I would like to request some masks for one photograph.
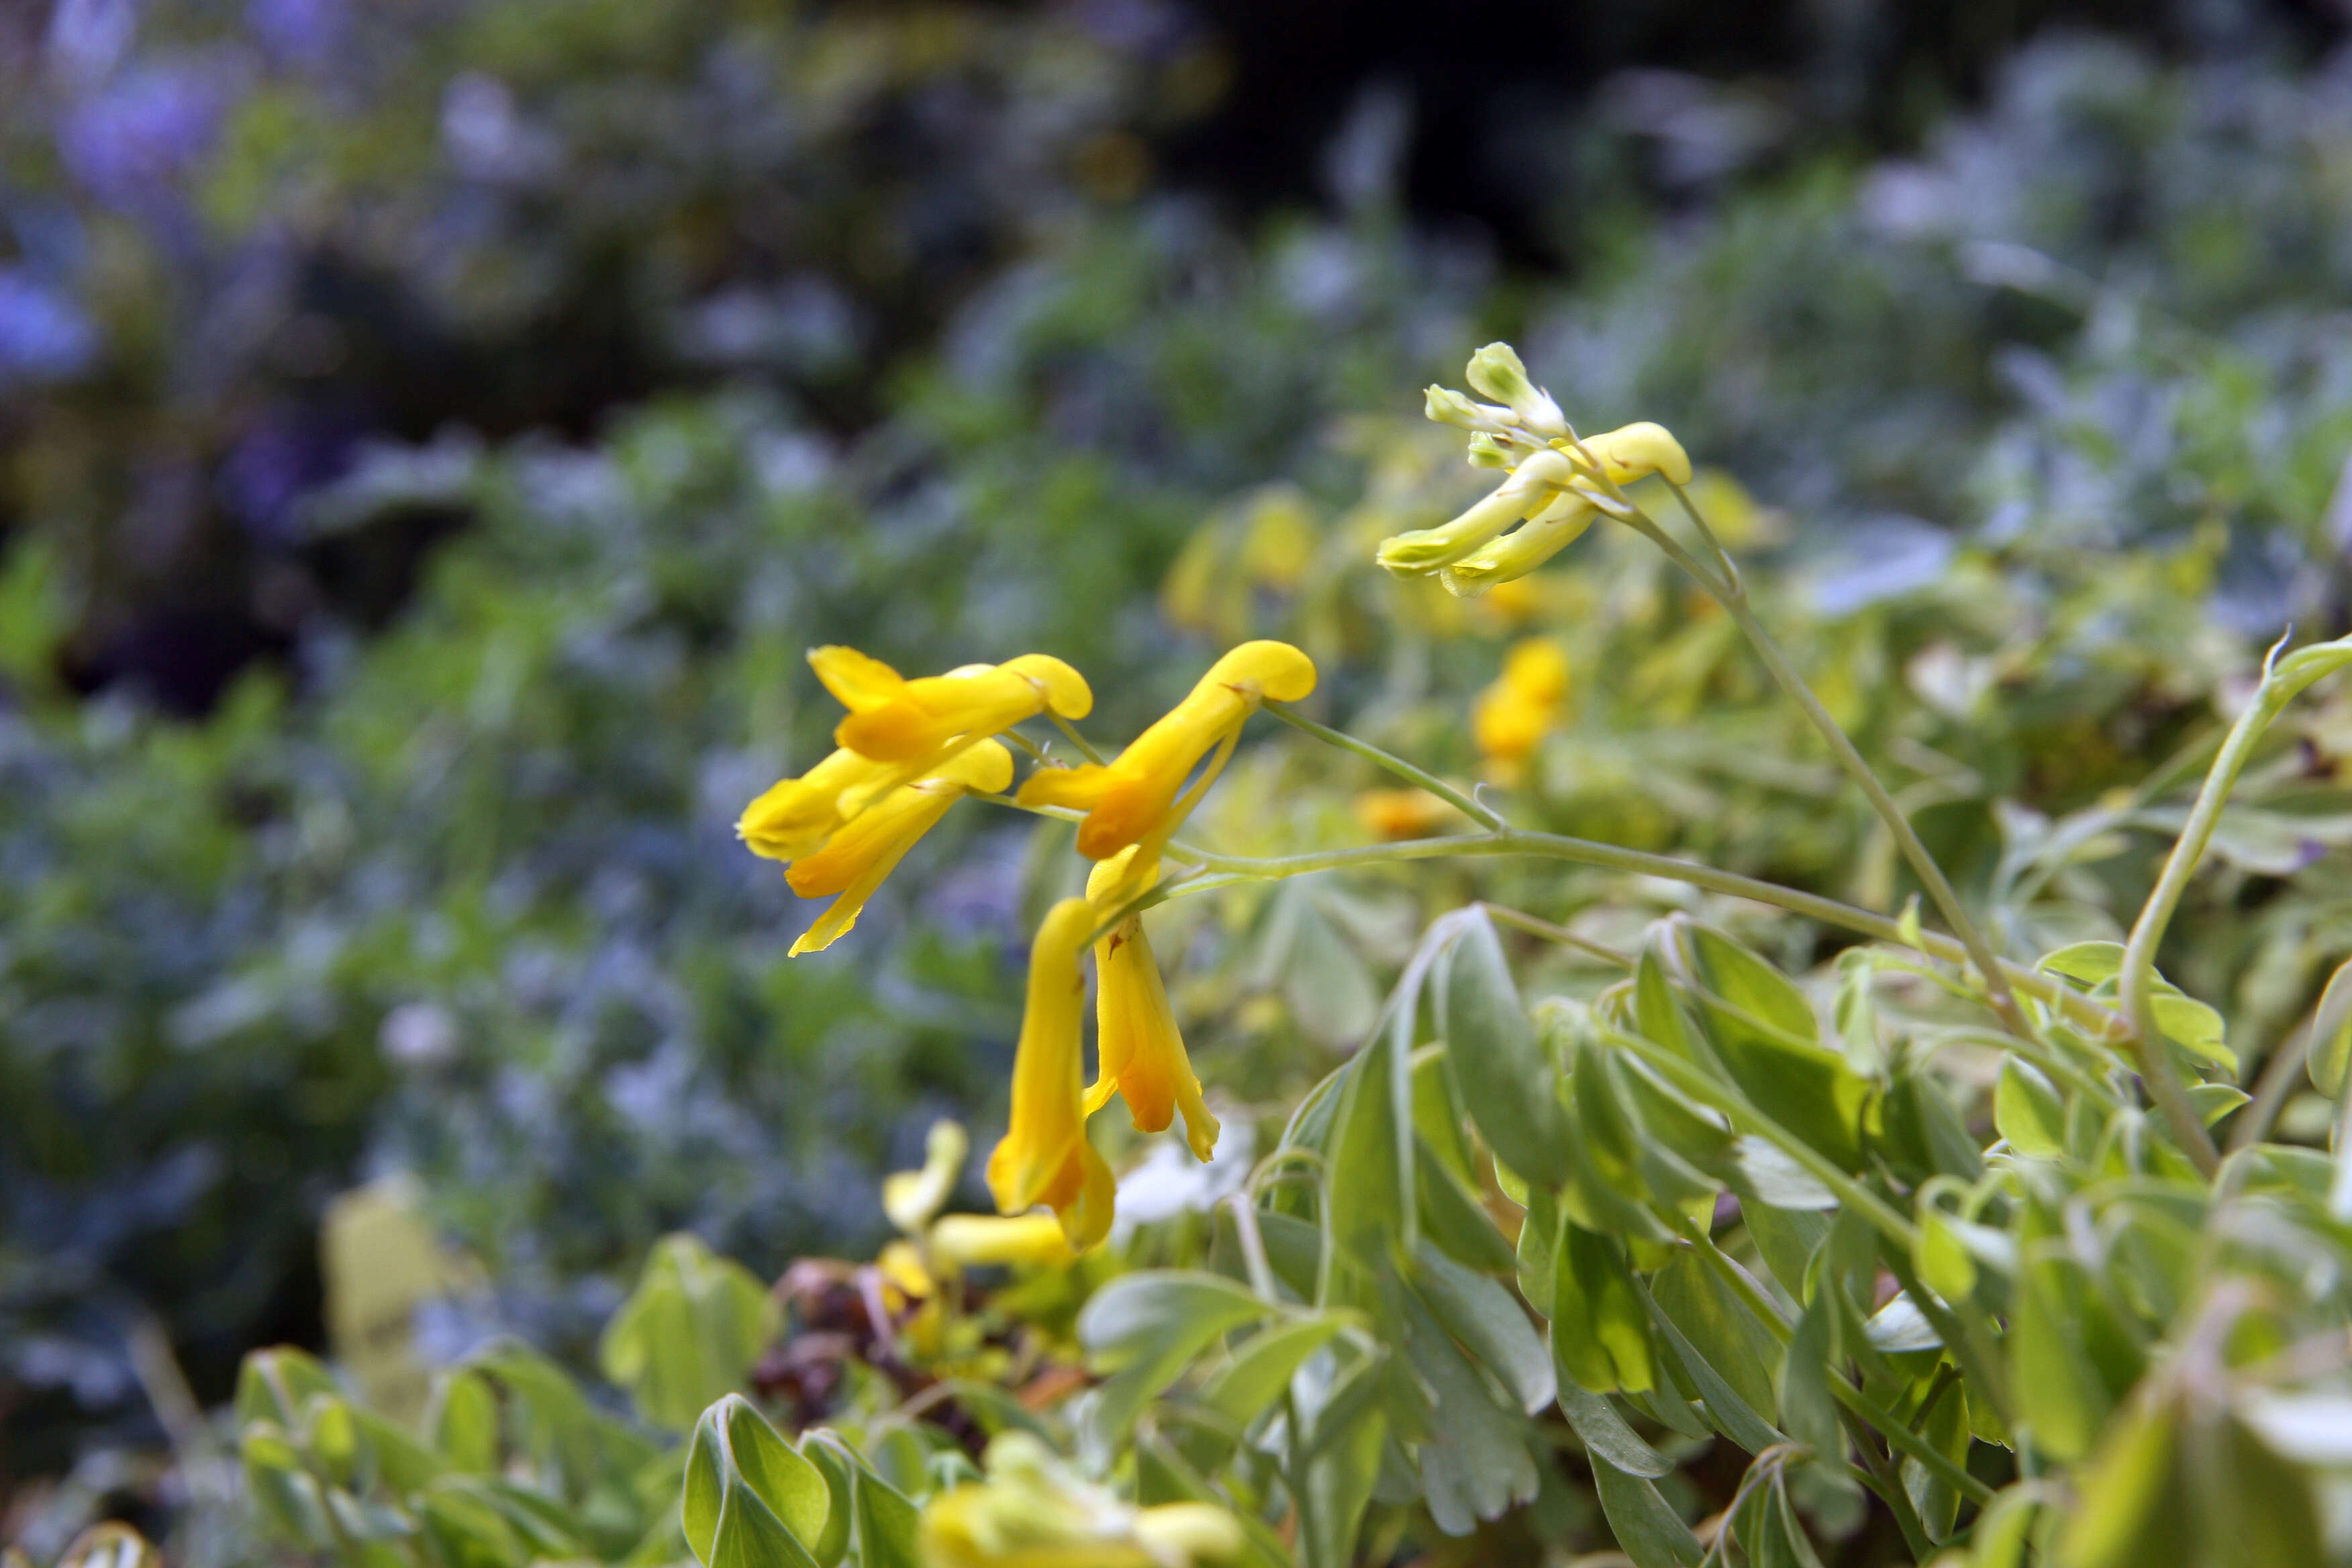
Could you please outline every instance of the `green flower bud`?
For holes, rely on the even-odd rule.
[[[1507,343],[1495,342],[1479,349],[1470,361],[1465,374],[1475,391],[1508,405],[1522,425],[1549,437],[1567,435],[1568,426],[1554,399],[1532,384],[1517,353]]]
[[[1425,389],[1425,416],[1432,421],[1474,430],[1491,430],[1496,423],[1479,405],[1465,395],[1433,384]]]

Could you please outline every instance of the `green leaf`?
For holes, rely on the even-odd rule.
[[[1233,1329],[1264,1319],[1276,1310],[1236,1281],[1198,1271],[1143,1270],[1116,1278],[1089,1298],[1077,1321],[1077,1334],[1097,1369],[1112,1374],[1087,1394],[1079,1419],[1081,1452],[1090,1465],[1105,1463],[1146,1403],[1171,1382],[1213,1342]]]
[[[1617,1545],[1638,1568],[1697,1568],[1705,1551],[1686,1524],[1669,1508],[1650,1479],[1620,1470],[1597,1455],[1591,1463],[1597,1494]]]
[[[337,1386],[323,1364],[301,1351],[284,1347],[248,1353],[241,1366],[234,1405],[235,1416],[241,1423],[265,1419],[289,1432],[299,1426],[304,1407],[314,1394],[336,1394]]]
[[[1420,990],[1435,952],[1432,935],[1412,959],[1391,997],[1384,1019],[1350,1067],[1334,1109],[1328,1137],[1327,1196],[1334,1241],[1340,1252],[1360,1270],[1378,1278],[1399,1258],[1409,1256],[1417,1236],[1417,1190],[1410,1057]],[[1326,1259],[1327,1289],[1318,1304],[1328,1306],[1357,1299],[1360,1292],[1346,1279],[1349,1271],[1327,1266],[1342,1260]]]
[[[1860,1164],[1862,1117],[1874,1086],[1849,1066],[1843,1053],[1820,1045],[1818,1022],[1801,991],[1764,960],[1713,929],[1677,917],[1660,924],[1658,940],[1666,945],[1669,964],[1692,995],[1700,1029],[1730,1079],[1758,1109],[1849,1172]]]
[[[2051,1258],[2024,1260],[2016,1272],[2008,1343],[2013,1407],[2035,1444],[2056,1458],[2074,1461],[2089,1451],[2113,1404],[2073,1325],[2088,1286],[2071,1265]]]
[[[1776,1409],[1773,1381],[1782,1353],[1780,1344],[1702,1258],[1685,1250],[1648,1279],[1649,1294],[1659,1312],[1698,1358],[1754,1413]],[[1752,1453],[1757,1450],[1737,1435],[1727,1433]],[[1702,1390],[1712,1407],[1715,1398]]]
[[[707,1568],[759,1568],[761,1564],[813,1565],[816,1563],[804,1543],[823,1538],[831,1495],[821,1472],[793,1450],[740,1395],[728,1394],[705,1412],[696,1426],[687,1462],[681,1505],[683,1529],[689,1547]]]
[[[1517,1255],[1512,1246],[1445,1161],[1433,1152],[1425,1140],[1417,1138],[1415,1163],[1423,1234],[1463,1266],[1486,1272],[1507,1272],[1516,1268]]]
[[[1437,979],[1448,1061],[1470,1118],[1499,1158],[1526,1179],[1556,1186],[1569,1178],[1566,1119],[1559,1097],[1558,1069],[1528,1018],[1496,931],[1484,908],[1475,905],[1449,918],[1454,934]]]
[[[1784,1355],[1779,1402],[1782,1429],[1827,1462],[1843,1457],[1845,1448],[1830,1381],[1836,1373],[1830,1363],[1835,1341],[1834,1291],[1824,1284],[1801,1313]]]
[[[854,1507],[854,1485],[861,1462],[837,1433],[817,1426],[803,1433],[799,1445],[801,1455],[820,1473],[827,1489],[827,1510],[824,1531],[806,1545],[822,1568],[830,1568],[841,1561],[850,1543]]]
[[[2087,1468],[2079,1481],[2080,1500],[2062,1530],[2056,1557],[2069,1568],[2140,1568],[2141,1564],[2190,1560],[2186,1550],[2195,1537],[2187,1508],[2188,1493],[2179,1471],[2178,1410],[2169,1404],[2149,1401],[2135,1405],[2109,1435],[2096,1460]]]
[[[855,1474],[856,1563],[859,1568],[925,1568],[919,1542],[919,1511],[908,1498],[869,1470],[860,1468]]]
[[[497,1397],[487,1380],[475,1371],[457,1368],[437,1376],[425,1418],[425,1427],[433,1444],[455,1469],[472,1474],[493,1474],[499,1465],[499,1420]]]
[[[2043,972],[2075,981],[2087,989],[2118,977],[2126,950],[2124,944],[2108,941],[2094,941],[2075,943],[2045,955],[2037,966]]]
[[[1360,1402],[1348,1417],[1317,1428],[1312,1457],[1307,1463],[1299,1535],[1301,1568],[1349,1568],[1356,1562],[1356,1537],[1379,1475],[1381,1450],[1387,1436],[1387,1423],[1376,1401]],[[1358,1374],[1369,1384],[1369,1372]]]
[[[2338,1099],[2344,1093],[2348,1069],[2352,1068],[2352,960],[2348,960],[2334,972],[2323,991],[2310,1026],[2307,1066],[2312,1083],[2328,1099]]]
[[[1647,1390],[1656,1384],[1647,1312],[1617,1240],[1588,1231],[1563,1217],[1556,1247],[1550,1332],[1552,1352],[1560,1378],[1601,1394],[1617,1389]]]
[[[1930,1539],[1940,1543],[1949,1538],[1955,1526],[1961,1500],[1959,1492],[1916,1459],[1905,1458],[1900,1468],[1902,1485]],[[1917,1436],[1964,1470],[1970,1442],[1964,1394],[1957,1384],[1947,1386],[1923,1417],[1914,1416],[1911,1423]]]
[[[1700,1352],[1651,1298],[1644,1297],[1653,1320],[1675,1364],[1679,1366],[1702,1405],[1702,1413],[1710,1426],[1749,1453],[1758,1453],[1785,1439],[1727,1379],[1717,1363]]]
[[[1672,1472],[1673,1465],[1635,1433],[1607,1397],[1562,1380],[1559,1386],[1559,1404],[1566,1419],[1594,1458],[1632,1476],[1655,1479]]]
[[[2034,1158],[2057,1159],[2064,1154],[2066,1109],[2053,1084],[2036,1068],[2011,1054],[2004,1058],[1995,1094],[1995,1127],[2018,1152]]]
[[[1200,1402],[1238,1426],[1247,1426],[1286,1390],[1294,1374],[1307,1360],[1349,1325],[1350,1319],[1338,1314],[1326,1313],[1272,1326],[1245,1342],[1235,1352],[1233,1361],[1202,1387]]]
[[[1423,1300],[1443,1327],[1517,1400],[1525,1415],[1537,1415],[1555,1401],[1558,1382],[1549,1353],[1521,1305],[1509,1290],[1490,1278],[1463,1268],[1424,1242],[1419,1252],[1415,1283]]]
[[[1517,1414],[1499,1405],[1482,1379],[1416,1294],[1405,1300],[1406,1357],[1433,1402],[1428,1433],[1419,1447],[1423,1498],[1438,1530],[1453,1537],[1468,1534],[1480,1520],[1492,1520],[1536,1498],[1539,1479]]]
[[[712,1402],[737,1386],[778,1331],[781,1310],[763,1283],[739,1264],[715,1256],[695,1236],[677,1233],[656,1243],[635,1289],[608,1324],[600,1342],[600,1364],[607,1378],[631,1392],[638,1414],[656,1425],[683,1431]]]

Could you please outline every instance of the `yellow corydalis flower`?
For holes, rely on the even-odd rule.
[[[1240,1525],[1227,1510],[1209,1503],[1180,1502],[1139,1508],[1081,1479],[1029,1434],[1015,1431],[997,1435],[985,1451],[986,1482],[957,1486],[935,1495],[924,1507],[920,1528],[921,1560],[934,1568],[1204,1568],[1238,1560],[1248,1545]]]
[[[1358,823],[1379,838],[1402,840],[1431,836],[1450,823],[1458,821],[1459,814],[1454,806],[1434,795],[1421,789],[1377,788],[1359,792],[1353,803]]]
[[[1139,914],[1131,915],[1095,945],[1097,968],[1098,1079],[1085,1093],[1082,1109],[1089,1116],[1117,1094],[1125,1100],[1137,1131],[1156,1133],[1167,1130],[1180,1110],[1185,1121],[1187,1142],[1197,1158],[1206,1162],[1213,1152],[1220,1124],[1206,1107]],[[1098,901],[1121,890],[1138,849],[1131,848],[1098,864],[1088,879],[1088,898]]]
[[[1113,763],[1038,771],[1025,781],[1018,796],[1021,805],[1056,805],[1087,811],[1078,831],[1077,847],[1088,858],[1102,860],[1149,839],[1163,844],[1213,776],[1216,766],[1180,802],[1178,794],[1202,757],[1214,749],[1228,748],[1247,718],[1265,700],[1295,701],[1313,692],[1316,668],[1307,655],[1284,642],[1261,640],[1241,644],[1216,661],[1184,700],[1139,736]],[[1155,846],[1131,868],[1139,875],[1158,860]]]
[[[1566,650],[1554,638],[1534,637],[1519,641],[1507,652],[1499,679],[1479,694],[1473,710],[1473,737],[1481,753],[1506,772],[1516,772],[1555,722],[1567,697],[1570,672]]]
[[[823,684],[851,711],[835,731],[837,745],[874,761],[929,765],[959,742],[994,734],[1048,710],[1066,719],[1083,718],[1092,710],[1091,691],[1084,679],[1067,664],[1048,656],[1030,653],[999,665],[969,665],[937,677],[906,679],[887,665],[846,647],[830,646],[812,650],[809,659]]]
[[[789,865],[785,879],[795,893],[806,899],[838,894],[835,901],[793,945],[791,956],[824,950],[853,928],[866,902],[911,847],[968,792],[999,793],[1010,784],[1013,770],[1011,754],[994,740],[983,740],[953,756],[935,773],[894,789],[832,834],[823,847]]]
[[[835,751],[804,775],[780,781],[747,805],[737,825],[738,836],[758,855],[788,862],[817,851],[846,818],[842,805],[845,797],[864,802],[879,787],[888,787],[898,770],[890,763],[877,762],[845,749]]]
[[[1080,1251],[1096,1245],[1108,1233],[1112,1215],[1115,1184],[1107,1164],[1087,1139],[1082,1101],[1081,1032],[1084,987],[1079,955],[1099,917],[1085,899],[1066,899],[1055,905],[1040,926],[1031,951],[1026,1002],[1013,1069],[1010,1126],[987,1163],[987,1183],[1002,1214],[1020,1215],[1041,1204],[1054,1210],[1071,1246]]]

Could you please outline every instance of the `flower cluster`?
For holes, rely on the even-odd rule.
[[[1045,915],[1031,949],[1027,994],[1013,1073],[1010,1130],[987,1163],[988,1185],[1004,1215],[1049,1207],[1072,1247],[1099,1243],[1111,1225],[1114,1180],[1086,1135],[1086,1120],[1115,1095],[1124,1099],[1138,1131],[1164,1131],[1181,1112],[1191,1149],[1206,1161],[1217,1136],[1135,906],[1157,885],[1168,843],[1230,759],[1244,721],[1265,700],[1295,701],[1313,692],[1317,671],[1307,656],[1284,642],[1253,641],[1236,647],[1214,663],[1187,697],[1110,762],[1037,769],[1019,787],[1014,805],[1078,818],[1077,848],[1097,863],[1083,897],[1063,900]],[[792,952],[819,951],[852,927],[861,906],[914,843],[967,793],[1001,796],[1012,783],[1012,754],[994,738],[1039,715],[1072,721],[1091,710],[1091,691],[1075,669],[1042,654],[913,680],[848,647],[820,647],[810,656],[821,681],[850,710],[835,733],[839,749],[802,776],[779,783],[745,809],[738,831],[754,852],[788,862],[787,881],[803,897],[839,895]],[[1083,1081],[1084,955],[1090,945],[1097,960],[1097,1075],[1091,1088]]]
[[[1473,389],[1496,402],[1484,405],[1461,393],[1432,385],[1425,395],[1429,418],[1469,430],[1471,463],[1507,470],[1506,479],[1490,494],[1443,526],[1402,533],[1386,540],[1378,550],[1379,563],[1397,576],[1436,576],[1448,592],[1472,597],[1533,572],[1583,533],[1598,514],[1625,515],[1622,487],[1656,474],[1679,486],[1691,480],[1691,462],[1675,438],[1659,425],[1643,421],[1591,437],[1578,437],[1548,392],[1533,386],[1517,353],[1507,344],[1493,342],[1474,354],[1465,374]]]

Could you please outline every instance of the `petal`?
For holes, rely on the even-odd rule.
[[[842,704],[857,712],[889,701],[907,683],[894,668],[853,648],[836,644],[814,648],[806,655],[821,682]]]
[[[1030,654],[1018,657],[999,667],[1037,683],[1045,692],[1046,708],[1061,717],[1073,720],[1086,717],[1092,710],[1093,698],[1088,683],[1075,668],[1060,659],[1040,654]]]

